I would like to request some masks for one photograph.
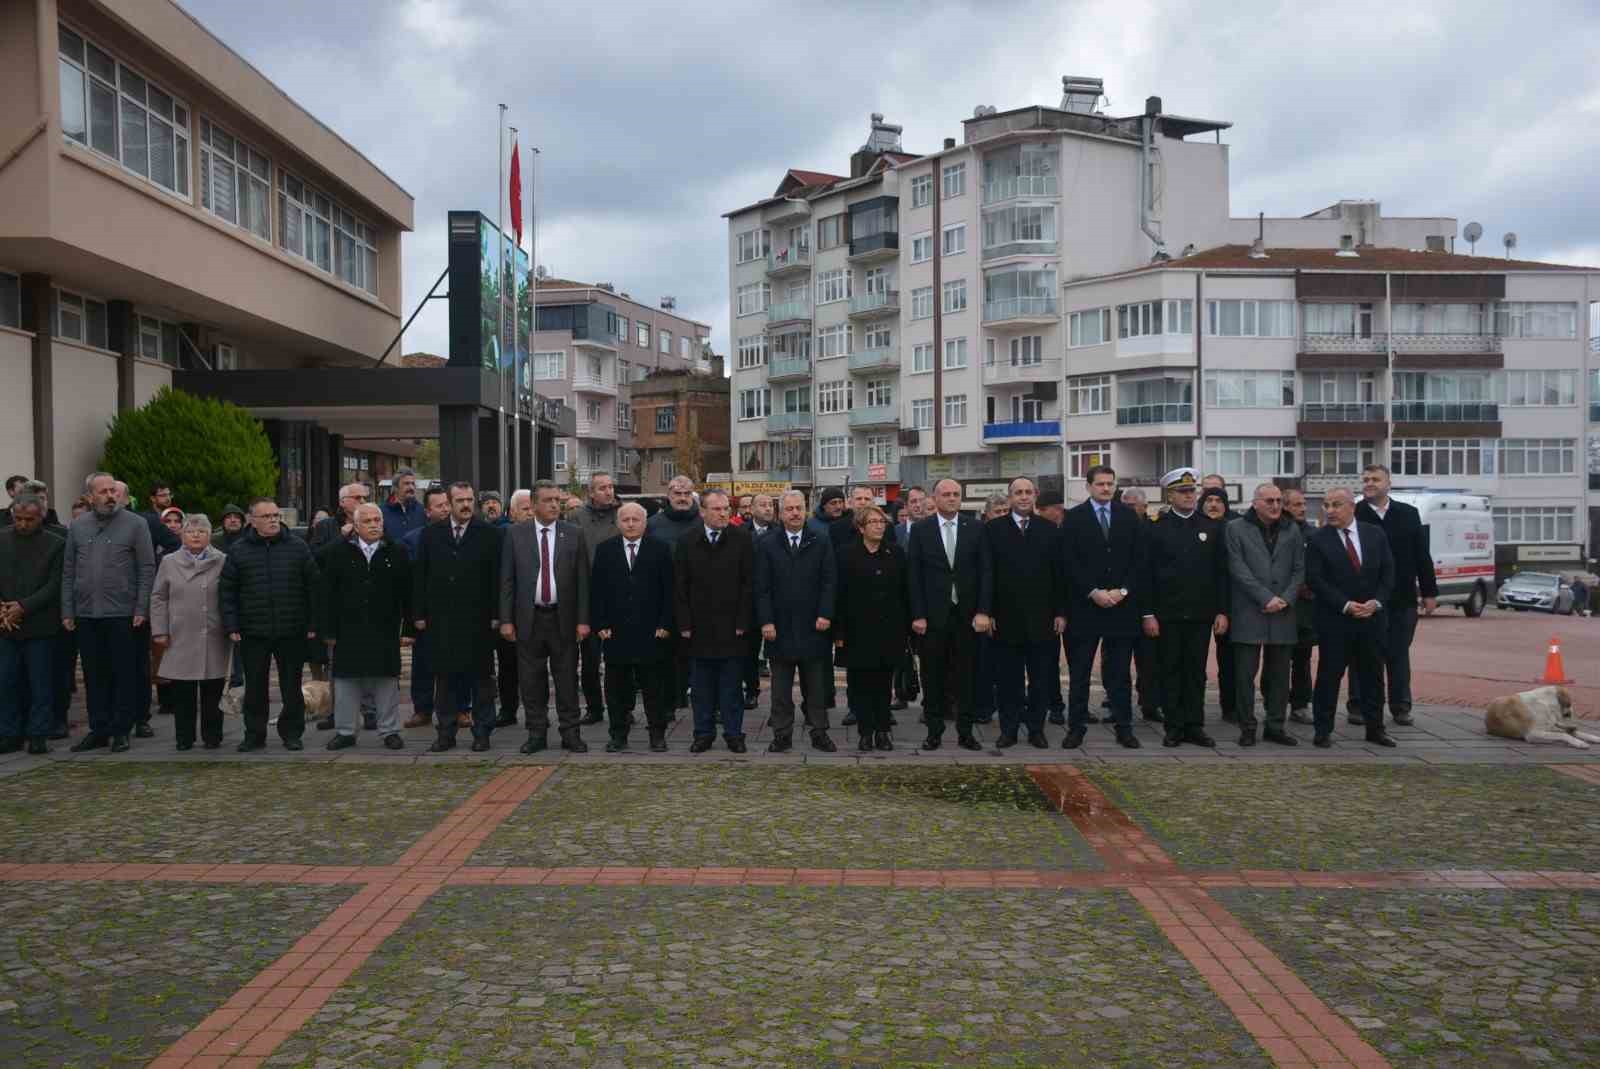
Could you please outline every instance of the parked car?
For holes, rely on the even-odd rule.
[[[1500,587],[1498,595],[1498,608],[1519,611],[1538,611],[1570,616],[1573,611],[1573,590],[1560,577],[1552,574],[1535,572],[1522,572],[1511,577]]]

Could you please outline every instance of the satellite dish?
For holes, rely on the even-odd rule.
[[[1518,239],[1515,232],[1507,232],[1502,239],[1506,252],[1507,259],[1510,259],[1511,251],[1516,247]]]
[[[1463,236],[1473,248],[1473,254],[1475,254],[1475,244],[1477,240],[1481,239],[1483,233],[1483,229],[1480,223],[1474,221],[1468,223],[1464,229]]]

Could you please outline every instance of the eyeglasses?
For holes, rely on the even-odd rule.
[[[270,514],[256,514],[251,518],[255,520],[270,522],[280,522],[281,518],[281,513],[274,513]]]

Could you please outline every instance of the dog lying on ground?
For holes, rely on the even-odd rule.
[[[310,680],[302,683],[302,693],[307,719],[327,717],[332,711],[332,694],[331,683],[326,681]]]
[[[1577,748],[1587,748],[1590,743],[1600,743],[1600,735],[1580,730],[1573,714],[1571,698],[1565,687],[1545,686],[1519,694],[1496,699],[1488,705],[1485,716],[1485,727],[1488,735],[1530,742],[1564,743]]]

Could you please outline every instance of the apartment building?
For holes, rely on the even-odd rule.
[[[612,474],[621,492],[642,492],[649,471],[659,471],[659,456],[651,469],[635,440],[634,385],[656,372],[710,371],[709,325],[676,315],[669,296],[653,308],[617,291],[611,283],[589,284],[558,278],[540,278],[536,290],[538,321],[532,349],[531,386],[543,397],[562,401],[576,412],[575,434],[554,440],[554,470],[557,481],[586,483],[595,472]]]
[[[1110,462],[1128,483],[1153,487],[1160,473],[1184,462],[1222,475],[1243,495],[1264,479],[1302,488],[1314,499],[1335,486],[1357,486],[1362,466],[1376,461],[1391,466],[1396,485],[1459,489],[1490,496],[1498,542],[1524,561],[1582,565],[1590,538],[1589,508],[1600,417],[1600,374],[1588,324],[1600,293],[1600,269],[1364,245],[1355,234],[1344,249],[1225,245],[1139,269],[1066,283],[1066,460],[1069,495],[1084,496],[1080,476],[1091,463]]]
[[[1220,140],[1229,123],[1168,114],[1154,97],[1141,115],[1111,117],[1097,110],[1103,88],[1096,79],[1067,77],[1059,107],[979,108],[939,150],[920,155],[903,151],[900,130],[877,115],[847,174],[788,170],[772,196],[727,213],[736,478],[780,480],[803,486],[865,481],[892,498],[901,484],[952,475],[980,486],[1024,473],[1060,487],[1065,467],[1067,323],[1061,310],[1062,286],[1071,280],[1128,270],[1182,248],[1208,248],[1265,234],[1281,245],[1336,248],[1346,233],[1362,243],[1441,246],[1454,231],[1454,219],[1386,219],[1375,202],[1343,202],[1301,219],[1230,218],[1228,207],[1228,146]]]
[[[0,7],[0,451],[9,469],[40,474],[64,498],[98,462],[107,422],[188,372],[350,368],[371,364],[399,332],[401,290],[401,234],[413,226],[413,198],[350,144],[294,103],[267,78],[170,0],[29,0]],[[283,472],[281,501],[299,513],[329,502],[347,458],[343,437],[301,410],[284,409],[267,425]],[[386,468],[401,457],[363,455]]]
[[[708,473],[729,471],[731,462],[729,442],[729,381],[724,375],[721,357],[713,357],[708,369],[657,370],[636,381],[632,386],[633,443],[637,455],[638,493],[665,494],[668,482],[681,473],[703,483]]]

